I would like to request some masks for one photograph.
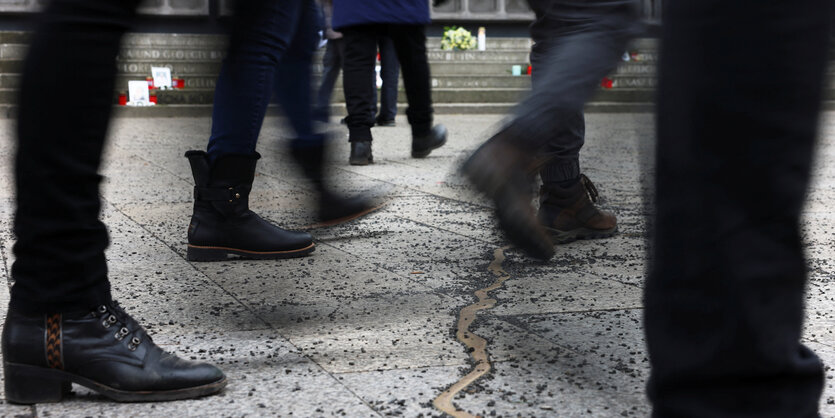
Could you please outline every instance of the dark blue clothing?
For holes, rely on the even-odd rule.
[[[211,135],[207,149],[211,159],[227,153],[249,154],[255,151],[256,144],[270,98],[275,95],[295,132],[296,143],[308,141],[321,141],[321,136],[313,135],[310,88],[311,82],[310,69],[313,53],[318,42],[319,16],[318,5],[312,0],[287,0],[280,2],[239,2],[235,24],[230,40],[230,51],[222,67],[215,92]]]
[[[332,27],[336,30],[351,26],[369,24],[394,24],[425,25],[431,23],[428,0],[334,0],[333,5]]]

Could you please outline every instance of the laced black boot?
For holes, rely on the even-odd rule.
[[[324,161],[326,150],[323,137],[320,141],[295,141],[291,144],[290,151],[293,157],[304,173],[314,186],[319,195],[317,218],[321,226],[337,224],[363,216],[379,208],[380,204],[373,198],[362,194],[354,196],[344,196],[336,192],[331,191],[328,186],[324,170]]]
[[[195,398],[219,392],[226,386],[226,378],[219,369],[209,364],[186,361],[164,351],[154,343],[145,330],[113,301],[87,312],[59,313],[43,315],[29,315],[9,309],[3,330],[2,345],[5,389],[5,399],[12,403],[29,404],[60,401],[70,391],[71,383],[80,384],[113,400],[122,402],[161,401]]]
[[[248,199],[254,178],[256,161],[261,157],[258,153],[247,155],[230,154],[220,156],[211,165],[204,151],[187,151],[186,156],[190,162],[196,186],[194,191],[195,199],[194,210],[188,230],[188,248],[187,259],[191,261],[211,261],[226,260],[230,254],[255,259],[273,259],[297,257],[307,255],[315,249],[311,235],[305,232],[291,231],[280,228],[263,219],[248,208]]]

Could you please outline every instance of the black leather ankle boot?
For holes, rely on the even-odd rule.
[[[305,144],[301,141],[295,141],[291,146],[291,153],[297,163],[314,186],[319,194],[318,211],[317,216],[322,226],[336,224],[360,217],[376,209],[380,206],[373,198],[361,194],[356,196],[344,196],[330,190],[325,179],[324,168],[325,147],[324,140],[318,145]]]
[[[219,157],[211,165],[204,151],[187,151],[186,156],[190,162],[196,186],[194,190],[195,201],[194,210],[188,230],[188,245],[187,260],[192,261],[211,261],[226,260],[230,254],[252,259],[272,259],[298,257],[309,254],[315,248],[311,235],[305,232],[283,230],[263,219],[248,208],[248,199],[254,177],[256,161],[261,157],[257,152],[249,155],[228,154]]]
[[[127,402],[179,400],[203,396],[219,392],[227,383],[225,376],[219,369],[209,364],[186,361],[164,351],[155,344],[138,323],[113,302],[86,312],[40,315],[29,315],[9,309],[3,330],[2,343],[5,392],[6,400],[13,403],[28,404],[60,401],[70,390],[72,382],[82,385],[116,401]]]

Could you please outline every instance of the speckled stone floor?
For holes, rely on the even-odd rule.
[[[221,395],[197,400],[144,404],[113,404],[79,386],[66,402],[25,407],[0,402],[0,416],[377,416],[382,415],[439,416],[432,401],[474,368],[470,355],[455,334],[460,310],[476,301],[475,291],[489,286],[498,278],[488,267],[504,243],[488,204],[454,173],[461,159],[487,137],[501,119],[496,116],[441,116],[437,120],[449,127],[449,144],[423,160],[410,159],[409,126],[401,116],[395,128],[374,128],[374,165],[349,167],[345,127],[331,126],[338,146],[328,165],[343,190],[383,189],[391,199],[383,209],[363,219],[335,227],[314,229],[318,249],[309,257],[291,260],[190,263],[184,259],[193,184],[184,151],[204,148],[209,129],[208,118],[115,119],[111,132],[112,138],[104,167],[103,214],[113,236],[108,256],[115,295],[149,330],[164,348],[185,357],[215,362],[227,372],[231,383]],[[590,114],[581,165],[600,190],[602,206],[617,213],[621,232],[614,238],[563,245],[547,264],[533,262],[512,249],[504,251],[504,283],[489,294],[496,306],[480,312],[468,330],[486,339],[491,371],[453,397],[453,405],[466,413],[485,416],[648,416],[649,407],[642,390],[649,371],[641,327],[641,297],[645,260],[643,192],[650,169],[654,119],[648,114]],[[835,239],[835,163],[835,115],[828,114],[804,225],[810,276],[805,341],[829,364],[835,363],[835,292],[833,246]],[[310,188],[289,163],[281,121],[270,117],[264,125],[259,150],[262,154],[251,200],[253,209],[277,224],[292,229],[313,224]],[[0,123],[0,157],[0,240],[5,278],[12,262],[10,222],[12,211],[11,159],[13,123],[4,119]],[[835,390],[829,368],[822,414],[835,417]],[[0,285],[0,320],[4,316],[9,290]]]

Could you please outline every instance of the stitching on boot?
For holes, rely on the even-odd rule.
[[[46,319],[46,350],[47,364],[50,368],[54,368],[63,370],[62,335],[62,326],[61,313],[48,315]]]

